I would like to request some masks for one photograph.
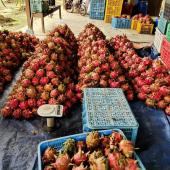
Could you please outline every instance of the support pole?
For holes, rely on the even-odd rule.
[[[27,22],[28,28],[31,29],[31,21],[30,23],[31,19],[31,15],[30,4],[30,0],[25,0],[26,8]]]

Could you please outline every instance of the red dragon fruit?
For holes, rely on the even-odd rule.
[[[81,166],[73,166],[72,170],[88,170],[88,168],[86,166],[85,168],[83,164],[79,165]]]
[[[87,156],[86,155],[81,149],[82,148],[79,148],[77,153],[73,156],[73,160],[76,165],[78,166],[79,165],[87,160]]]
[[[9,102],[9,104],[10,108],[14,109],[17,108],[19,103],[17,99],[11,99]]]
[[[32,82],[28,79],[23,79],[21,83],[23,87],[28,87],[31,83]]]
[[[112,153],[109,153],[108,157],[109,165],[110,169],[119,170],[124,170],[126,162],[125,163],[125,159],[122,154],[121,156],[121,153],[117,152],[116,152]]]
[[[22,115],[25,119],[29,119],[33,117],[33,116],[32,112],[28,109],[26,109],[22,111]]]
[[[56,157],[57,153],[56,149],[49,147],[51,148],[47,148],[44,153],[42,159],[44,164],[45,163],[46,164],[54,162],[57,156]]]
[[[28,106],[31,108],[36,107],[37,103],[36,99],[28,99]]]
[[[131,159],[127,158],[129,159],[126,159],[126,163],[125,170],[140,170],[140,169],[137,163],[137,160]]]
[[[38,99],[37,101],[37,105],[39,108],[42,104],[43,105],[47,103],[42,99]]]
[[[2,108],[1,111],[2,116],[6,118],[11,116],[12,111],[11,111],[10,107],[6,106]]]
[[[14,109],[13,116],[15,119],[20,119],[22,117],[22,113],[21,109],[16,109],[15,111]]]
[[[56,169],[61,170],[69,170],[69,165],[71,162],[70,158],[69,158],[68,154],[61,154],[61,156],[60,154],[58,158],[57,158],[55,163],[53,164]]]
[[[24,102],[20,102],[19,107],[23,110],[28,108],[28,102],[26,101],[22,101]]]
[[[39,79],[37,77],[33,77],[32,80],[32,84],[35,86],[39,84]]]
[[[57,89],[53,89],[50,93],[50,97],[53,97],[51,98],[55,97],[54,98],[56,97],[59,96],[59,93]]]
[[[55,63],[51,63],[53,62],[49,63],[45,66],[45,69],[48,71],[54,70],[53,69],[55,65]]]
[[[43,69],[40,69],[36,71],[36,76],[41,78],[42,77],[43,77],[45,73]]]
[[[169,117],[170,115],[170,105],[166,107],[165,112]]]
[[[57,100],[54,98],[50,98],[48,101],[49,104],[55,104],[53,105],[58,104]]]
[[[47,71],[46,74],[47,77],[51,79],[55,78],[56,76],[56,74],[52,71]]]
[[[49,81],[48,77],[42,77],[40,80],[40,84],[43,85],[47,84]]]

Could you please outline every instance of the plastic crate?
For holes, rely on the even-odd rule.
[[[105,8],[105,0],[101,0],[95,1],[97,0],[91,0],[90,3],[90,11],[94,11],[92,12],[96,11],[99,12],[103,12],[104,14]]]
[[[131,24],[131,29],[136,30],[137,28],[138,20],[136,20],[132,19]]]
[[[49,9],[49,2],[44,0],[30,0],[30,3],[31,13],[36,13],[43,12],[44,13],[48,11]]]
[[[170,3],[167,3],[166,1],[164,9],[163,16],[165,19],[170,20]]]
[[[104,13],[100,12],[90,12],[90,18],[93,19],[103,20],[104,18]]]
[[[50,140],[48,140],[41,142],[38,146],[38,168],[39,170],[43,170],[42,155],[44,152],[48,147],[52,147],[57,149],[61,149],[63,145],[63,144],[67,139],[71,138],[77,141],[85,141],[87,134],[88,133],[83,133],[81,134],[71,135],[69,136],[58,138]],[[102,135],[106,135],[106,136],[111,134],[113,130],[120,133],[124,136],[124,139],[126,139],[126,137],[121,130],[115,129],[111,130],[103,130],[98,132]],[[146,170],[140,159],[137,155],[138,154],[134,153],[134,158],[136,159],[141,170]]]
[[[160,17],[158,24],[158,27],[160,31],[164,34],[166,34],[167,24],[168,26],[168,20],[164,19],[166,18]]]
[[[104,19],[105,5],[105,0],[101,0],[95,1],[97,0],[91,0],[90,5],[90,18],[92,19],[96,19],[103,20]]]
[[[170,22],[167,27],[166,35],[166,39],[170,42]]]
[[[135,143],[137,135],[138,127],[139,126],[131,110],[122,90],[123,89],[117,88],[85,88],[84,90],[83,107],[82,117],[83,121],[83,130],[84,132],[88,132],[93,130],[97,130],[117,128],[123,130],[123,131],[129,140],[131,140]]]
[[[123,2],[123,0],[107,0],[106,2],[105,17],[104,21],[107,23],[111,23],[112,19],[112,17],[120,16],[121,14]]]
[[[167,42],[169,41],[165,38],[164,38],[162,43],[161,50],[161,59],[165,65],[168,69],[169,71],[170,69],[170,42]]]
[[[154,45],[158,52],[160,53],[161,49],[162,42],[164,37],[165,37],[164,34],[163,35],[157,27],[156,29],[154,41]]]
[[[140,1],[139,4],[139,13],[143,13],[145,16],[147,14],[148,6],[148,2],[146,1]]]
[[[111,23],[113,28],[122,28],[127,29],[131,27],[131,20],[126,18],[112,18],[112,23]]]
[[[139,22],[137,24],[137,29],[136,29],[138,33],[143,34],[152,34],[154,26],[154,24],[147,24]]]

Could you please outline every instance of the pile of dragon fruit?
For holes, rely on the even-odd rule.
[[[19,32],[16,32],[0,31],[0,92],[1,94],[4,90],[5,85],[11,81],[13,77],[13,72],[21,66],[21,64],[31,56],[35,49],[35,47],[38,43],[39,42],[37,38],[28,34]]]
[[[128,40],[126,36],[116,36],[108,41],[103,33],[97,27],[92,24],[87,24],[84,29],[79,35],[77,39],[67,25],[57,26],[43,41],[39,42],[35,37],[22,33],[18,33],[0,32],[0,56],[2,56],[0,60],[0,91],[2,93],[5,83],[12,80],[13,69],[16,69],[25,61],[23,65],[22,73],[12,90],[6,102],[1,110],[2,117],[11,117],[17,119],[29,119],[36,116],[38,107],[44,104],[62,104],[64,107],[64,115],[68,114],[71,109],[78,102],[82,100],[83,95],[82,90],[87,87],[92,88],[98,87],[105,88],[122,88],[128,100],[131,101],[137,98],[145,102],[148,106],[158,108],[165,110],[166,114],[170,116],[170,76],[166,68],[159,59],[153,60],[148,57],[142,58],[138,56],[133,48],[133,44]]]
[[[76,75],[74,68],[74,64],[76,58],[69,41],[74,42],[73,46],[76,46],[76,40],[73,34],[67,26],[60,26],[55,32],[53,36],[49,36],[38,45],[34,54],[29,60],[24,63],[23,67],[23,71],[20,77],[9,96],[7,101],[1,111],[2,115],[5,117],[12,117],[18,119],[23,118],[28,119],[36,116],[38,107],[44,104],[62,104],[64,107],[64,113],[67,113],[68,109],[70,109],[74,103],[76,103],[79,99],[75,90],[75,85]],[[72,39],[68,40],[65,36],[66,33],[69,34]]]
[[[151,58],[147,57],[142,58],[137,55],[135,51],[132,47],[132,43],[128,40],[126,36],[116,36],[110,40],[110,45],[112,49],[112,50],[116,50],[114,54],[114,56],[118,59],[120,63],[122,68],[126,71],[126,77],[131,81],[134,91],[139,99],[145,102],[147,106],[152,107],[163,109],[164,109],[167,114],[170,115],[170,76],[165,66],[159,59],[153,60]]]
[[[88,24],[83,32],[81,32],[78,38],[78,45],[79,43],[78,54],[79,58],[78,63],[78,68],[79,72],[78,83],[77,85],[79,89],[83,90],[83,88],[89,87],[116,88],[122,88],[126,95],[129,101],[133,100],[134,96],[133,91],[126,77],[125,76],[123,71],[117,59],[110,53],[108,48],[107,47],[107,42],[105,39],[105,37],[101,31],[93,25],[92,24]]]
[[[70,138],[64,143],[62,148],[59,151],[55,148],[50,147],[45,150],[42,156],[43,168],[45,170],[90,170],[88,169],[95,170],[107,170],[111,169],[116,170],[140,170],[137,160],[134,159],[134,147],[131,141],[125,140],[122,135],[118,132],[113,131],[110,136],[100,136],[98,132],[94,131],[89,133],[86,137],[86,141],[76,141]]]

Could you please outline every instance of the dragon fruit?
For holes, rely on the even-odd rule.
[[[53,165],[56,169],[61,170],[69,170],[69,166],[71,165],[69,165],[71,162],[71,160],[69,156],[67,155],[69,154],[61,154],[61,156],[60,154]]]
[[[34,72],[30,69],[26,69],[25,72],[25,77],[29,79],[33,78],[34,74]]]
[[[75,140],[73,139],[68,139],[65,143],[64,141],[63,148],[63,152],[69,154],[69,155],[73,155],[74,154],[76,149],[75,146]]]
[[[32,84],[35,86],[39,84],[39,79],[37,77],[33,77],[32,80]]]
[[[45,166],[44,170],[56,170],[54,166],[52,165],[49,165]]]
[[[28,106],[31,108],[36,107],[37,103],[36,99],[28,99]]]
[[[51,163],[55,161],[57,157],[57,153],[56,149],[49,147],[51,148],[47,148],[44,153],[42,159],[45,164]]]
[[[129,159],[130,158],[126,159],[126,163],[125,170],[140,170],[140,169],[137,163],[137,160]]]
[[[24,88],[25,86],[25,88],[29,86],[31,83],[32,82],[28,79],[23,79],[21,83]]]
[[[28,109],[26,109],[22,111],[22,115],[25,119],[29,119],[33,117],[33,116],[32,112]]]
[[[12,114],[15,119],[20,119],[22,117],[22,113],[21,109],[17,109],[15,110],[14,110],[13,114]]]
[[[100,142],[100,140],[99,133],[94,131],[95,132],[91,132],[87,135],[86,140],[86,144],[88,149],[95,149],[97,146],[98,148],[98,146]]]
[[[72,170],[88,170],[88,168],[86,166],[85,168],[83,164],[79,165],[81,166],[73,166]]]
[[[124,170],[125,166],[126,163],[125,158],[122,154],[118,152],[113,152],[115,153],[109,153],[108,158],[109,165],[110,169],[120,170]]]
[[[24,102],[20,102],[19,107],[23,110],[28,108],[28,102],[26,101],[22,101]]]
[[[10,101],[9,99],[9,104],[10,108],[14,109],[17,108],[19,103],[17,99],[11,99]]]
[[[41,78],[42,77],[45,75],[45,71],[42,69],[40,69],[36,71],[36,76]]]
[[[131,158],[134,152],[134,147],[132,142],[128,140],[121,140],[119,144],[119,148],[121,152],[122,150],[122,152],[127,158]]]
[[[40,82],[41,85],[44,85],[48,83],[49,81],[48,77],[41,77]]]
[[[6,118],[11,116],[12,110],[11,111],[10,107],[6,106],[2,108],[1,111],[2,116]]]
[[[73,160],[74,162],[77,166],[81,164],[81,163],[86,161],[87,159],[87,158],[86,154],[82,151],[80,147],[79,146],[78,152],[73,156]]]

